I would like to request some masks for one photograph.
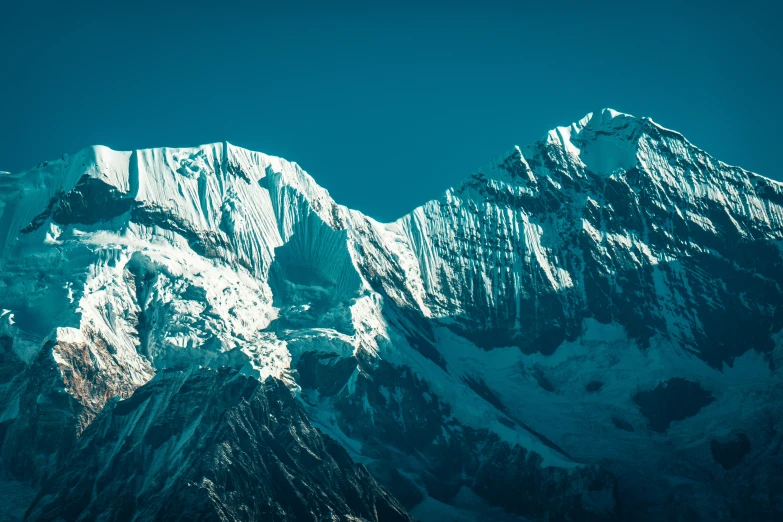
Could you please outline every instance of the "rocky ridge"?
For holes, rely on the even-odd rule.
[[[350,516],[381,520],[408,516],[384,488],[362,478],[365,489],[325,488],[324,480],[353,485],[364,469],[349,464],[326,441],[336,440],[417,518],[573,520],[654,519],[772,519],[781,511],[779,406],[783,281],[783,185],[716,160],[679,135],[652,122],[606,109],[549,132],[541,142],[516,150],[396,222],[384,224],[339,205],[295,163],[221,143],[190,149],[154,149],[120,153],[98,146],[18,174],[0,175],[0,335],[0,460],[5,476],[39,492],[27,516],[90,517],[97,510],[138,511],[129,504],[111,504],[88,485],[98,480],[114,498],[155,498],[143,517],[156,518],[166,502],[198,502],[205,519],[248,520],[261,510],[243,484],[232,484],[239,511],[230,511],[225,491],[193,499],[175,488],[210,477],[264,475],[257,489],[270,507],[280,495],[265,458],[237,467],[214,456],[215,439],[193,434],[226,431],[228,413],[192,421],[203,393],[228,394],[217,383],[189,396],[178,388],[195,367],[234,367],[247,387],[271,387],[278,398],[284,387],[298,397],[274,431],[260,416],[223,444],[247,451],[247,433],[254,447],[285,446],[278,460],[311,452],[338,463],[320,475],[295,458],[287,473],[319,495],[278,509],[279,516]],[[149,454],[148,429],[122,427],[116,412],[135,408],[148,393],[163,411],[193,410],[170,428],[180,433]],[[141,466],[132,474],[78,471],[111,459],[111,436],[128,428],[138,442],[127,455]],[[135,482],[154,481],[162,461],[173,474],[184,461],[201,463],[164,493],[146,489]],[[236,412],[257,399],[241,398],[214,411]],[[306,430],[313,438],[281,441],[284,430]],[[76,511],[62,500],[84,494]],[[165,449],[180,437],[189,451]],[[143,410],[136,414],[154,424],[157,413]],[[202,370],[201,380],[227,374]]]

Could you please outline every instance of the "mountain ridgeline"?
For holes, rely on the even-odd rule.
[[[338,204],[295,163],[222,143],[187,149],[153,149],[123,152],[96,146],[20,173],[0,175],[0,498],[7,520],[432,521],[777,520],[783,513],[783,425],[783,184],[720,162],[654,121],[605,109],[550,132],[534,145],[519,147],[394,223],[382,223]]]

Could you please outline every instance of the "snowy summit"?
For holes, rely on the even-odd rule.
[[[783,334],[783,184],[717,161],[679,134],[645,119],[604,108],[515,150],[394,223],[382,223],[338,204],[296,163],[222,143],[184,149],[163,148],[122,152],[96,146],[0,179],[0,467],[7,478],[0,499],[12,515],[32,520],[109,518],[243,520],[254,516],[272,520],[658,520],[697,516],[704,520],[752,519],[781,506],[781,371]]]

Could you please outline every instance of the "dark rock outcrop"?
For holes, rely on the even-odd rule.
[[[354,463],[340,445],[313,427],[296,399],[281,382],[271,378],[262,382],[227,367],[219,370],[165,371],[126,400],[111,402],[83,434],[65,466],[46,483],[28,511],[26,520],[93,520],[107,517],[113,520],[248,520],[297,521],[348,520],[384,522],[411,522],[403,507],[372,478],[365,468]]]

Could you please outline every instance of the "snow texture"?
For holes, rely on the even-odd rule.
[[[0,331],[5,349],[0,384],[3,465],[11,477],[36,485],[49,478],[69,450],[44,438],[42,412],[28,408],[61,390],[69,397],[67,411],[51,405],[65,433],[75,441],[112,397],[126,398],[163,369],[233,366],[249,377],[281,379],[299,397],[314,423],[372,471],[423,520],[475,520],[504,517],[654,520],[693,511],[708,519],[721,520],[779,509],[780,491],[771,473],[780,462],[781,351],[783,324],[783,185],[716,160],[679,135],[648,120],[606,109],[551,131],[538,143],[518,148],[394,223],[381,223],[338,204],[298,164],[221,142],[188,149],[155,149],[121,152],[97,146],[0,179]],[[656,431],[633,397],[664,388],[675,379],[690,381],[715,399]],[[739,433],[748,438],[751,448],[740,464],[727,471],[710,455],[711,440],[725,441]],[[554,484],[550,499],[493,495],[492,476],[502,473],[519,484]],[[462,471],[443,471],[460,449]],[[32,467],[7,457],[13,452],[29,454]],[[760,505],[751,508],[740,499],[756,491]],[[498,464],[523,451],[515,464]]]

